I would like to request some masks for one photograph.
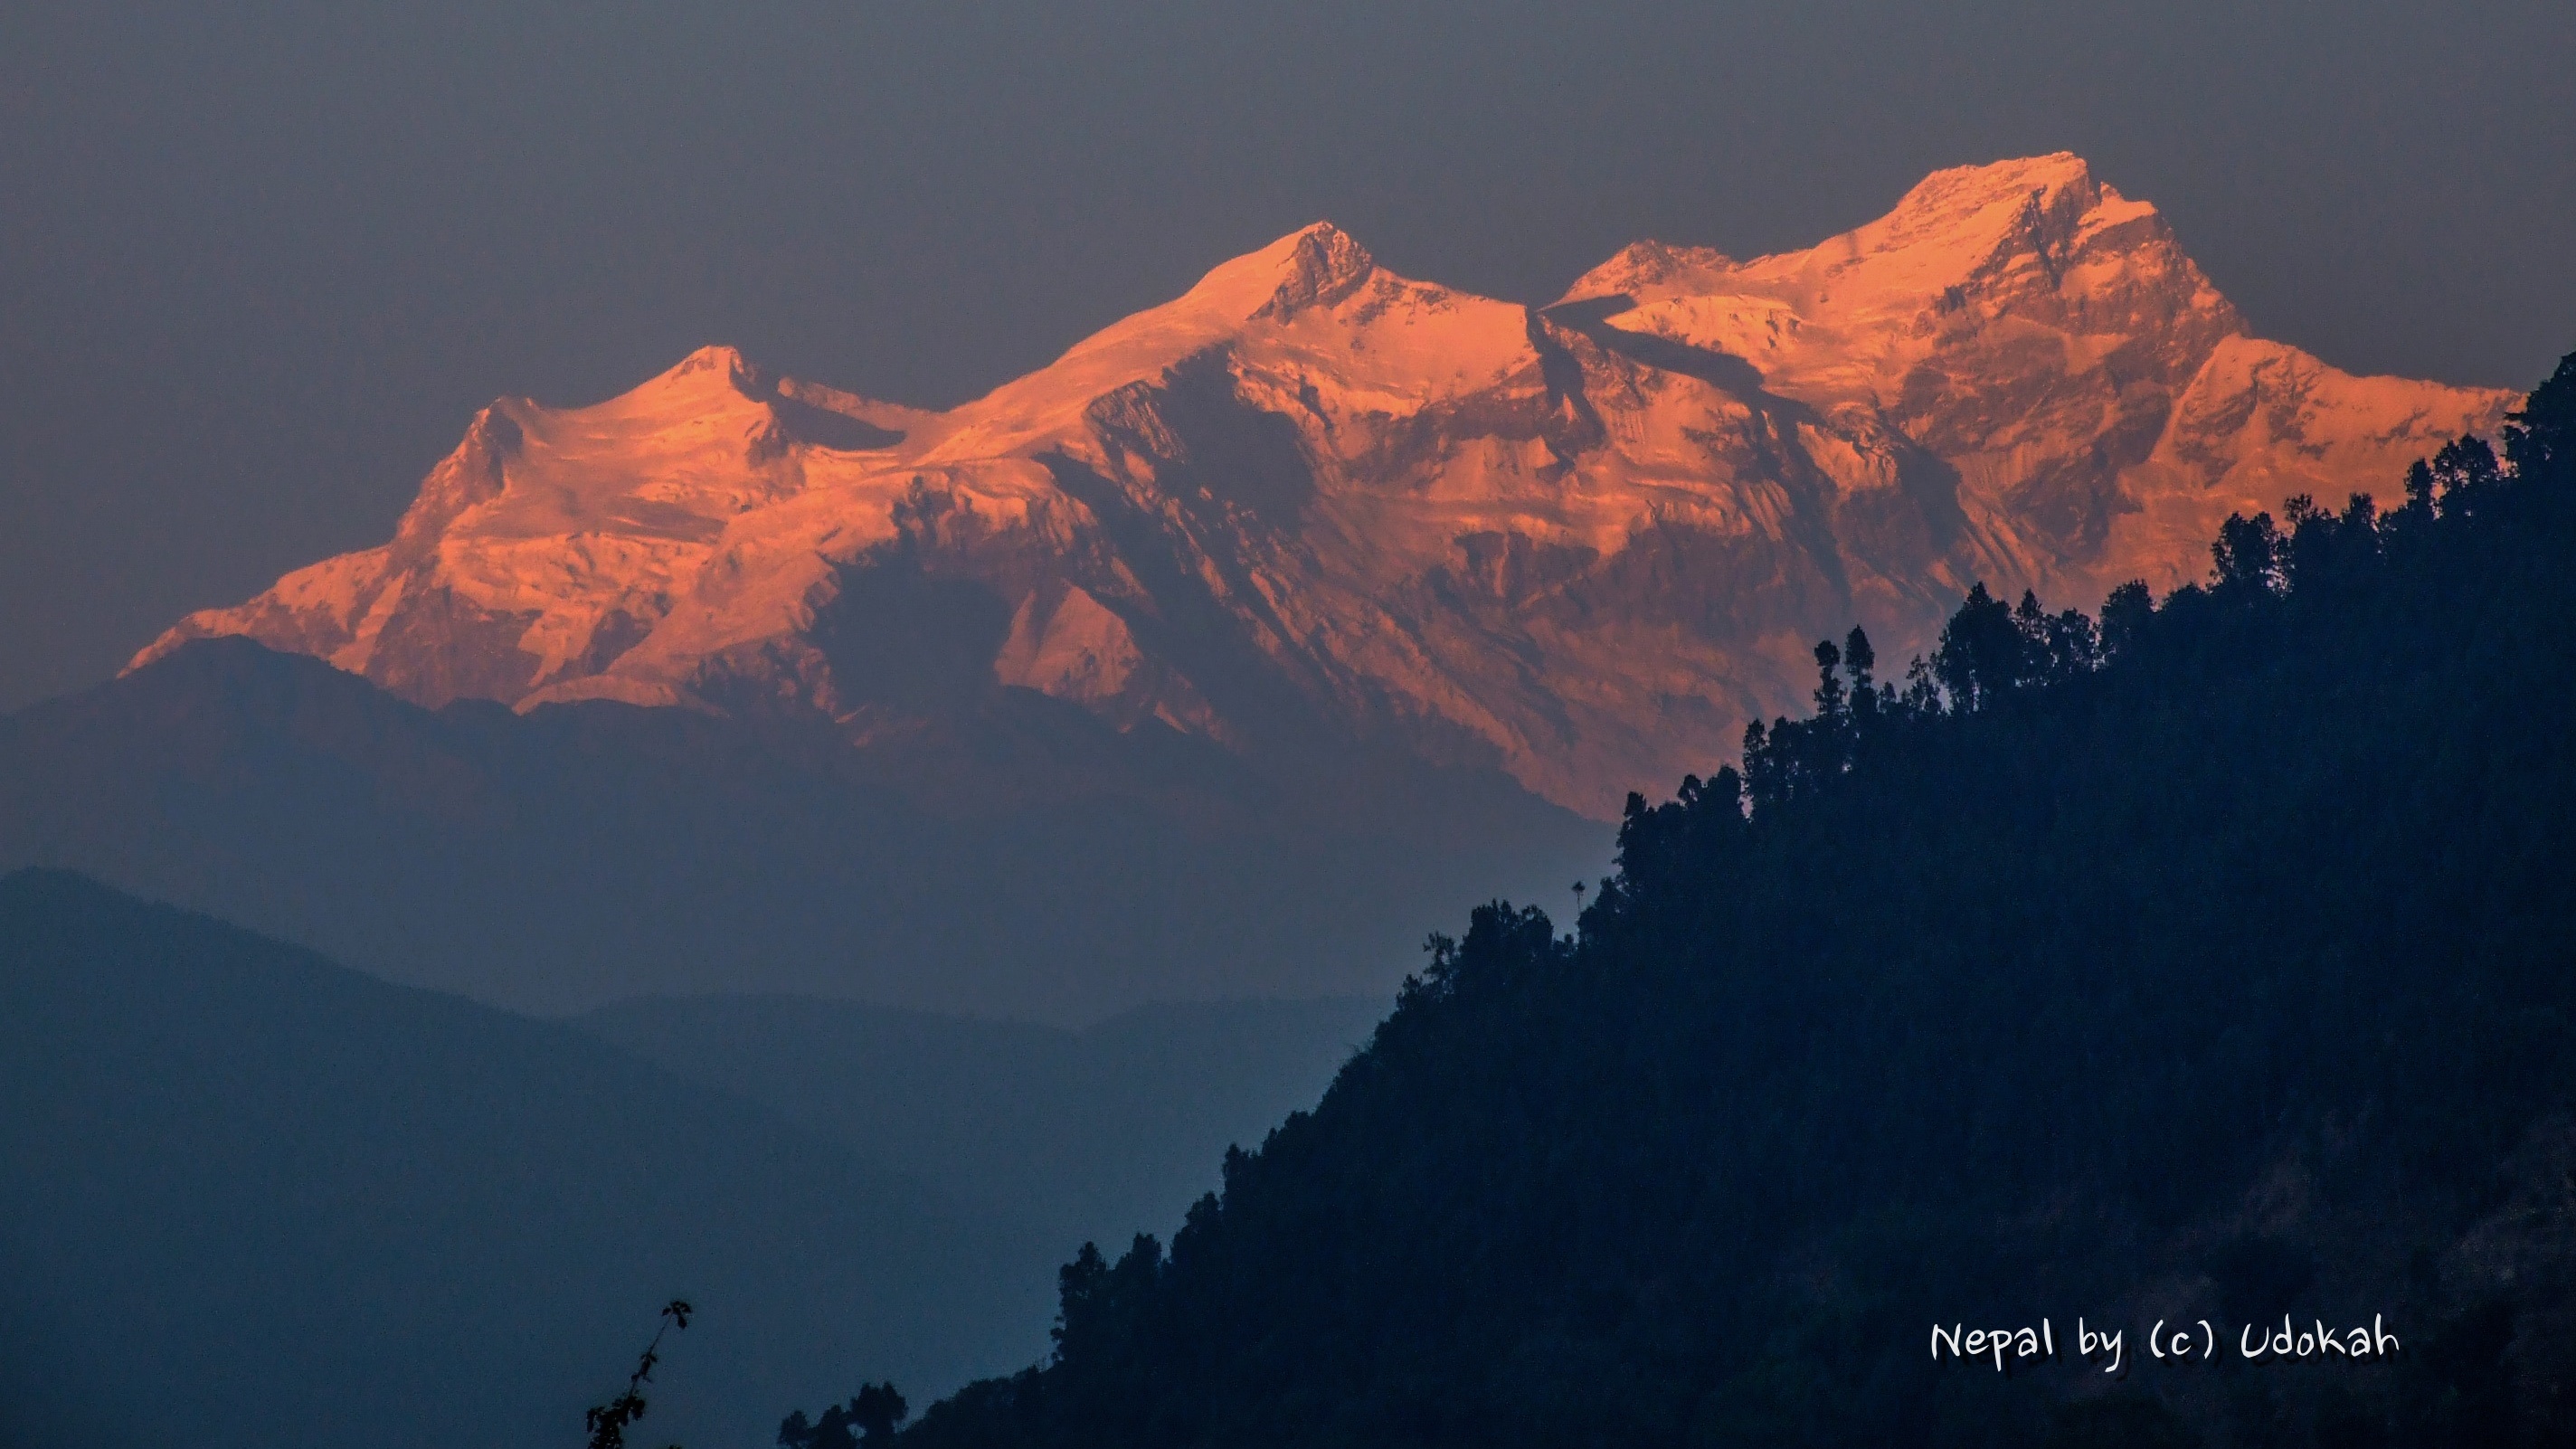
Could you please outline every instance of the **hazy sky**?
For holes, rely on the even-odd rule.
[[[1058,4],[440,5],[6,6],[0,31],[0,709],[101,679],[182,611],[240,600],[289,567],[384,539],[420,476],[492,396],[594,401],[715,340],[788,372],[910,402],[952,403],[1041,363],[1096,326],[1179,292],[1211,265],[1321,216],[1340,222],[1396,270],[1518,300],[1545,300],[1625,242],[1648,235],[1747,255],[1805,245],[1876,215],[1930,168],[2067,148],[2168,213],[2187,248],[2262,330],[2351,368],[2524,386],[2576,340],[2576,4],[1719,5]]]

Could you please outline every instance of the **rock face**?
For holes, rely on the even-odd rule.
[[[769,375],[727,348],[706,348],[625,396],[579,410],[496,401],[429,476],[390,544],[303,568],[244,605],[192,615],[137,657],[140,665],[193,638],[234,633],[323,658],[424,704],[478,696],[526,708],[589,698],[714,710],[821,709],[863,744],[1000,685],[1071,700],[1125,729],[1150,719],[1252,754],[1318,740],[1378,740],[1436,762],[1498,766],[1544,797],[1592,815],[1731,755],[1746,717],[1797,708],[1812,680],[1811,642],[1862,623],[1891,662],[1922,649],[1970,582],[2089,607],[2128,577],[2170,588],[2203,572],[2208,539],[2227,512],[2395,489],[2405,463],[2459,432],[2492,431],[2512,394],[2342,373],[2291,347],[2254,338],[2146,203],[2125,199],[2066,154],[1935,173],[1880,220],[1806,251],[1739,262],[1710,251],[1640,242],[1590,273],[1553,306],[1533,309],[1393,276],[1327,223],[1220,266],[1180,299],[1114,324],[1043,369],[946,413],[919,412]]]

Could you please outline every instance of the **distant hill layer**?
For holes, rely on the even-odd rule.
[[[1065,1252],[1087,1240],[1122,1242],[1137,1231],[1170,1231],[1197,1197],[1218,1185],[1218,1166],[1229,1145],[1255,1143],[1288,1112],[1310,1106],[1392,1003],[1377,997],[1157,1004],[1075,1031],[1017,1022],[972,1020],[794,997],[669,997],[620,1002],[575,1019],[574,1024],[673,1072],[765,1105],[790,1122],[917,1177],[948,1197],[1008,1210]]]
[[[731,718],[597,701],[520,715],[479,700],[430,711],[317,661],[226,638],[202,642],[105,686],[0,718],[0,866],[63,866],[293,940],[378,975],[530,1010],[571,1011],[638,994],[789,992],[945,1011],[1081,1022],[1160,999],[1389,992],[1448,898],[1497,887],[1557,890],[1605,857],[1609,831],[1535,799],[1499,773],[1432,769],[1387,750],[1347,749],[1257,771],[1212,745],[1158,727],[1122,733],[1074,706],[1023,689],[1000,693],[930,734],[858,748],[813,719]]]
[[[146,1443],[341,1449],[578,1442],[583,1409],[616,1391],[666,1297],[690,1297],[700,1317],[668,1350],[646,1429],[689,1444],[766,1443],[785,1405],[847,1394],[841,1366],[866,1361],[933,1383],[1005,1366],[1043,1346],[1045,1263],[1065,1246],[877,1167],[740,1099],[688,1083],[571,1029],[369,979],[288,947],[57,872],[22,872],[0,881],[0,1277],[0,1442],[77,1449]]]

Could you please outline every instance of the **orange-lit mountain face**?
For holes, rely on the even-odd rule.
[[[197,636],[236,634],[323,658],[425,704],[478,696],[525,708],[593,698],[725,710],[819,708],[862,741],[914,728],[976,692],[1013,685],[1076,702],[1124,728],[1152,719],[1253,752],[1311,736],[1392,740],[1435,762],[1495,763],[1542,796],[1593,815],[1731,755],[1746,717],[1798,708],[1812,682],[1812,641],[1862,623],[1890,662],[1921,650],[1971,581],[2089,607],[2128,577],[2168,587],[2203,572],[2208,539],[2227,512],[2393,490],[2406,463],[2460,432],[2493,431],[2510,393],[2348,374],[2250,333],[2146,203],[2125,199],[2064,154],[1933,174],[1881,219],[1806,251],[1740,262],[1709,251],[1638,243],[1535,310],[1394,276],[1327,223],[1220,266],[1180,299],[1114,324],[1043,369],[947,413],[919,412],[769,375],[726,348],[706,348],[621,398],[575,410],[501,399],[430,474],[390,543],[302,568],[244,605],[191,615],[137,657],[140,665]]]

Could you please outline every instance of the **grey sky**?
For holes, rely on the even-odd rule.
[[[1927,169],[2064,148],[2168,213],[2189,249],[2262,330],[2349,368],[2527,385],[2576,339],[2576,5],[2201,5],[1420,5],[1416,4],[448,5],[13,6],[0,13],[0,708],[98,680],[183,610],[240,599],[291,566],[383,539],[418,478],[492,395],[581,403],[622,389],[705,342],[729,341],[782,370],[902,401],[954,402],[1040,363],[1093,327],[1178,292],[1208,266],[1321,216],[1342,223],[1396,270],[1514,299],[1544,300],[1623,243],[1647,235],[1751,254],[1809,243],[1876,215]]]

